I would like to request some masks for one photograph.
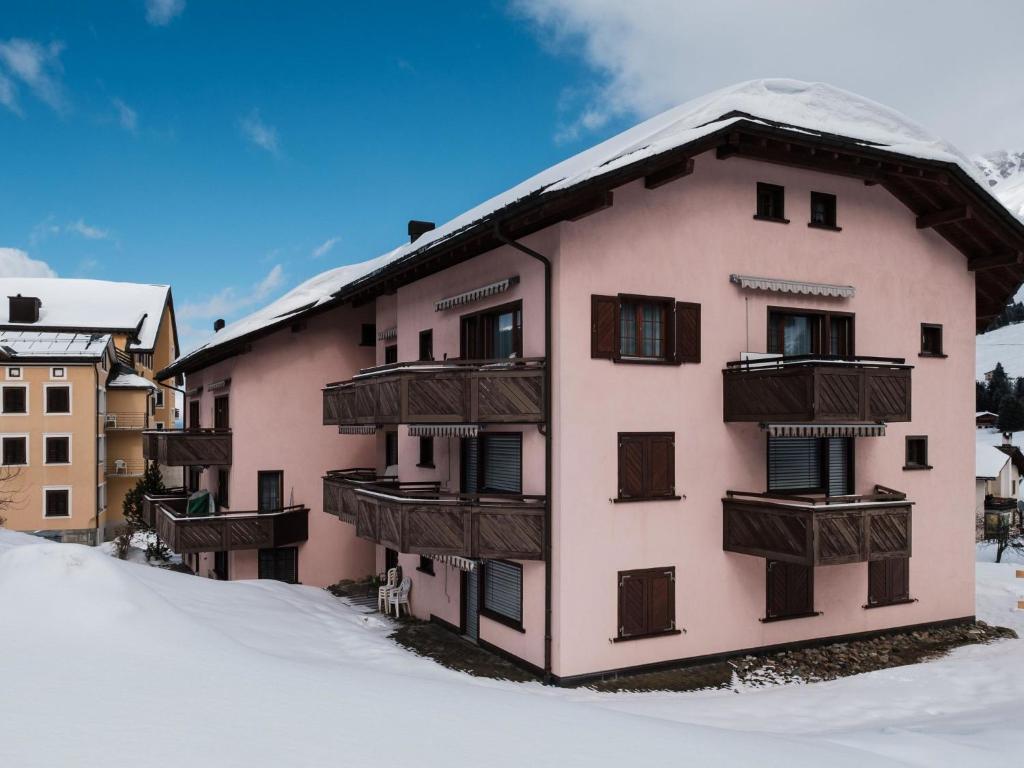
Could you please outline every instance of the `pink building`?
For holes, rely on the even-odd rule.
[[[379,259],[318,278],[323,294],[232,325],[163,373],[188,373],[189,424],[232,430],[162,435],[153,457],[178,449],[180,463],[210,466],[195,481],[215,490],[220,472],[227,476],[232,509],[276,509],[268,514],[188,520],[154,504],[167,537],[192,551],[225,549],[231,578],[273,574],[279,550],[295,547],[299,580],[320,585],[399,565],[411,582],[411,609],[558,682],[775,647],[973,618],[973,375],[975,330],[997,314],[1023,278],[1024,226],[995,199],[960,154],[896,113],[838,89],[789,81],[756,81],[684,104],[531,178],[439,228],[410,222],[411,243]],[[264,473],[284,470],[283,484]]]

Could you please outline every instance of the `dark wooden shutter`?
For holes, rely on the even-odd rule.
[[[669,631],[675,629],[674,582],[674,569],[650,573],[648,578],[649,610],[648,633]]]
[[[622,499],[644,498],[644,436],[620,434],[618,440],[618,497]]]
[[[618,634],[621,638],[647,634],[647,579],[645,574],[637,573],[626,573],[620,574],[619,585],[619,623]]]
[[[768,560],[766,571],[766,609],[768,618],[779,618],[813,613],[813,567]]]
[[[909,600],[909,558],[892,558],[869,562],[868,578],[869,586],[868,605],[883,605]]]
[[[612,359],[618,355],[618,312],[619,302],[618,297],[612,296],[592,295],[592,322],[591,357]]]
[[[699,363],[701,359],[701,305],[697,303],[685,302],[677,302],[675,308],[675,363]]]
[[[675,599],[674,595],[675,571],[674,567],[619,572],[618,588],[618,637],[625,639],[675,630]]]
[[[647,439],[646,452],[646,478],[647,482],[646,497],[670,497],[675,496],[674,457],[674,435],[652,435]]]

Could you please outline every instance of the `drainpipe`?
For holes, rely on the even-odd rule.
[[[552,683],[551,660],[552,636],[552,531],[553,527],[552,478],[553,451],[552,434],[552,363],[551,359],[552,341],[552,310],[551,263],[548,258],[536,251],[504,235],[499,224],[495,222],[494,233],[497,240],[539,261],[544,267],[544,312],[545,316],[544,347],[545,366],[544,379],[545,423],[539,428],[545,439],[545,495],[549,512],[545,515],[544,534],[545,584],[545,617],[543,682],[548,685]]]

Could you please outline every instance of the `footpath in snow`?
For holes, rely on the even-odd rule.
[[[970,766],[1019,758],[1019,717],[1024,705],[1024,640],[965,647],[940,660],[817,684],[688,693],[607,694],[472,678],[410,654],[388,639],[388,620],[356,612],[322,590],[267,581],[217,582],[116,560],[98,549],[52,543],[0,530],[0,766],[92,766],[114,768],[143,765],[294,766],[613,766],[672,763],[695,766],[877,766]],[[1014,564],[978,563],[978,617],[1024,632],[1024,614],[1013,610],[1024,581],[1014,579]]]

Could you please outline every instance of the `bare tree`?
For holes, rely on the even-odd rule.
[[[5,527],[7,519],[6,513],[15,505],[17,499],[17,494],[20,489],[16,481],[21,473],[21,468],[16,466],[6,466],[0,466],[0,527]]]

